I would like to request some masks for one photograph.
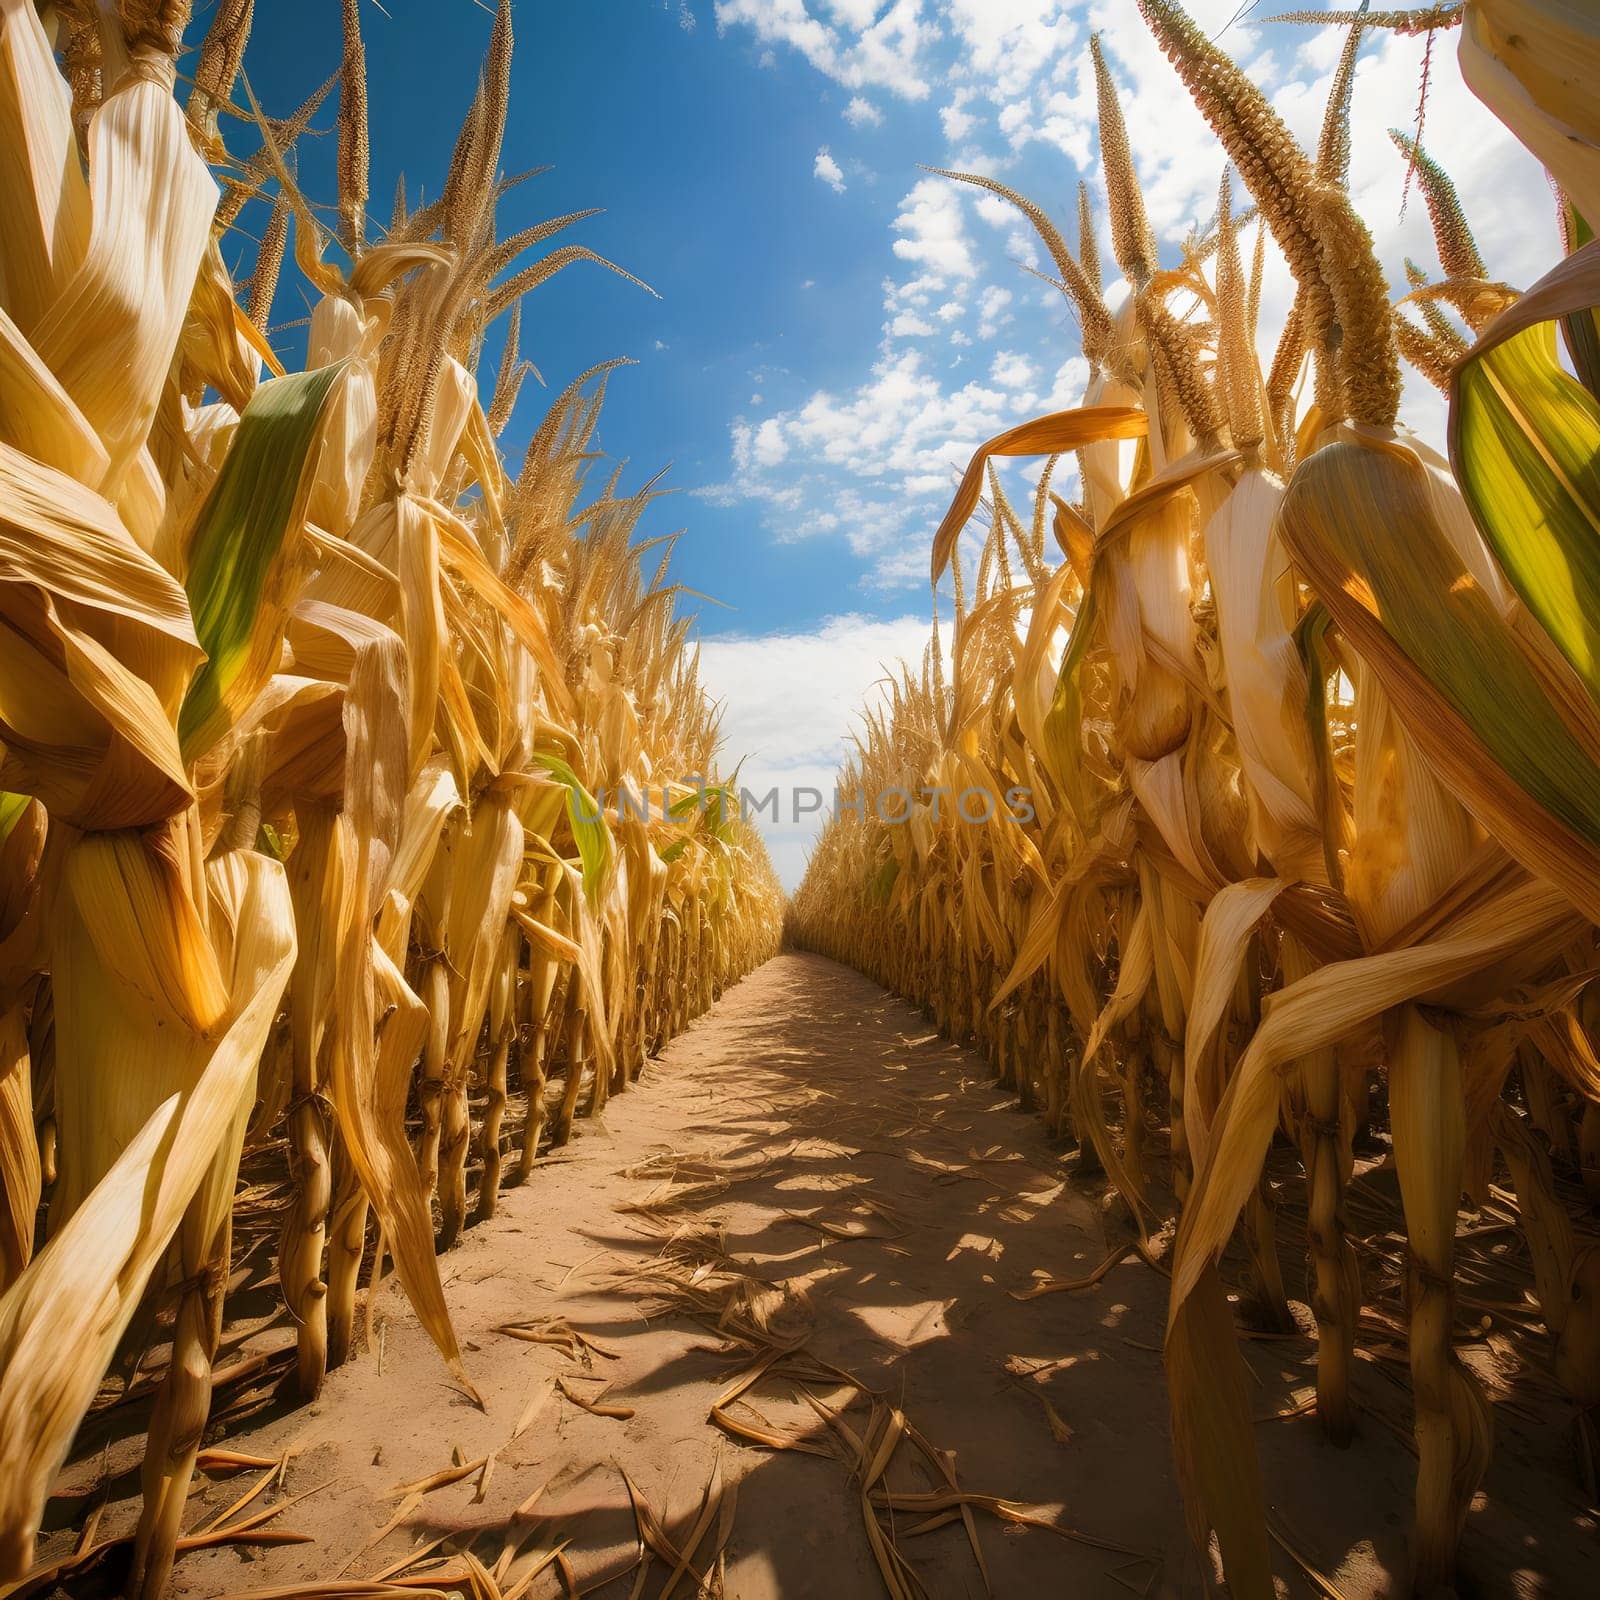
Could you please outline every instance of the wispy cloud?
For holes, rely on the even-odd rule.
[[[883,335],[856,375],[816,386],[808,399],[778,406],[760,423],[730,422],[731,482],[706,491],[752,502],[778,538],[844,537],[866,587],[925,580],[926,541],[968,451],[984,437],[1047,405],[1075,403],[1086,379],[1074,324],[1061,296],[1020,269],[1044,265],[1031,229],[999,198],[936,177],[918,176],[903,189],[860,193],[883,216]],[[826,83],[850,91],[843,118],[857,132],[871,126],[876,149],[909,117],[925,130],[935,110],[945,146],[920,152],[929,162],[997,173],[1047,204],[1073,237],[1077,178],[1084,177],[1106,238],[1088,33],[1098,30],[1119,81],[1149,212],[1160,239],[1174,242],[1213,216],[1223,155],[1128,0],[734,0],[718,0],[714,15],[723,35],[804,59]],[[1465,88],[1450,62],[1434,61],[1424,139],[1451,169],[1494,275],[1526,284],[1548,267],[1559,251],[1547,189],[1537,166]],[[1381,33],[1365,44],[1356,82],[1351,188],[1394,284],[1408,255],[1431,264],[1435,257],[1424,208],[1415,202],[1401,215],[1406,170],[1384,130],[1413,118],[1424,42]],[[1241,61],[1304,143],[1315,143],[1343,30],[1240,23],[1237,0],[1189,0],[1189,11]],[[1292,290],[1284,271],[1272,269],[1262,302],[1262,338],[1275,342]],[[1438,437],[1444,411],[1435,390],[1413,382],[1406,400],[1412,424]],[[824,146],[813,167],[818,179],[839,190],[856,167]]]
[[[907,100],[924,100],[932,90],[922,67],[929,48],[939,35],[921,0],[896,0],[881,12],[878,0],[825,0],[832,22],[823,21],[800,0],[716,0],[715,14],[719,32],[747,27],[761,45],[792,48],[825,76],[853,91],[877,87]]]

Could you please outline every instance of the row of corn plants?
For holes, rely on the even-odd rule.
[[[989,177],[964,176],[1017,206],[1037,230],[1077,322],[1092,375],[1081,408],[1023,423],[978,452],[933,543],[934,637],[866,718],[839,790],[866,800],[829,822],[790,910],[791,937],[877,976],[987,1051],[1001,1079],[1082,1145],[1084,1169],[1106,1174],[1144,1231],[1174,1225],[1166,1359],[1175,1451],[1196,1540],[1217,1536],[1232,1594],[1270,1597],[1269,1540],[1242,1362],[1220,1258],[1240,1256],[1251,1315],[1289,1328],[1268,1149],[1277,1141],[1299,1156],[1321,1429],[1340,1446],[1355,1432],[1351,1384],[1364,1292],[1346,1209],[1358,1134],[1390,1139],[1408,1247],[1403,1269],[1417,1459],[1412,1578],[1420,1594],[1450,1586],[1462,1525],[1493,1448],[1490,1404],[1453,1344],[1457,1213],[1504,1175],[1515,1191],[1556,1376],[1570,1397],[1592,1462],[1600,1384],[1600,1244],[1570,1194],[1600,1194],[1600,942],[1600,341],[1600,253],[1583,218],[1600,215],[1600,31],[1591,8],[1543,0],[1475,0],[1413,12],[1304,15],[1349,26],[1317,149],[1302,149],[1259,90],[1172,0],[1139,0],[1141,13],[1220,143],[1221,191],[1212,225],[1163,252],[1148,223],[1112,72],[1093,47],[1111,250],[1129,294],[1109,305],[1086,192],[1072,245],[1043,211]],[[1417,142],[1398,135],[1433,221],[1439,263],[1391,289],[1347,192],[1351,87],[1364,31],[1459,29],[1460,70],[1552,173],[1571,253],[1525,294],[1491,278],[1445,172]],[[1450,396],[1449,460],[1408,430],[1401,413],[1405,364]],[[1267,252],[1286,262],[1296,290],[1282,338],[1263,355],[1256,326]],[[1046,457],[1031,515],[1008,502],[992,457]],[[959,545],[981,502],[991,515],[974,574]],[[936,585],[954,573],[954,631],[941,639]]]
[[[782,899],[758,836],[728,808],[701,804],[719,738],[661,549],[634,539],[653,487],[629,496],[591,466],[607,367],[585,375],[551,405],[515,471],[498,448],[529,367],[518,353],[521,298],[590,250],[540,246],[579,216],[499,235],[512,39],[506,0],[438,198],[370,220],[367,88],[357,0],[344,0],[344,58],[336,80],[287,120],[262,115],[241,71],[255,0],[218,0],[203,38],[185,44],[188,0],[0,1],[0,1126],[0,1584],[25,1572],[52,1478],[141,1305],[166,1308],[172,1348],[152,1414],[130,1595],[164,1589],[211,1398],[241,1152],[282,1144],[290,1162],[277,1272],[298,1339],[292,1383],[308,1399],[356,1343],[358,1280],[388,1261],[449,1369],[471,1389],[435,1258],[584,1113],[630,1083],[648,1054],[777,946]],[[293,182],[293,146],[337,87],[337,209],[314,207]],[[285,372],[264,330],[287,268],[311,309],[303,370]],[[506,331],[494,382],[480,391],[478,359],[492,324]],[[619,814],[598,803],[621,788],[650,803]],[[232,283],[224,253],[253,257],[249,284]],[[233,156],[223,135],[242,128],[253,148]],[[519,1127],[505,1113],[519,1088],[528,1107]]]

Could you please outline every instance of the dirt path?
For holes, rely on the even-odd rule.
[[[1161,1355],[1166,1279],[1134,1257],[1089,1289],[1018,1301],[1034,1274],[1086,1275],[1107,1255],[1095,1196],[1070,1184],[1063,1155],[969,1052],[940,1040],[918,1014],[859,976],[819,958],[786,953],[740,984],[516,1192],[445,1261],[446,1285],[483,1411],[453,1386],[394,1290],[376,1308],[381,1354],[367,1353],[330,1378],[320,1402],[231,1434],[227,1447],[271,1458],[294,1444],[284,1492],[312,1494],[277,1519],[313,1543],[193,1552],[179,1560],[173,1592],[208,1597],[384,1571],[441,1535],[480,1530],[471,1548],[508,1592],[558,1545],[579,1591],[634,1562],[638,1524],[623,1469],[679,1547],[705,1521],[695,1567],[721,1547],[726,1596],[849,1599],[886,1594],[868,1520],[891,1567],[896,1547],[932,1596],[982,1596],[975,1537],[995,1595],[1184,1595],[1202,1592],[1198,1560],[1188,1550],[1169,1455]],[[1402,1560],[1412,1473],[1408,1399],[1381,1374],[1364,1369],[1362,1398],[1378,1422],[1345,1454],[1326,1448],[1309,1416],[1287,1416],[1307,1394],[1309,1340],[1251,1344],[1264,1464],[1278,1530],[1354,1599],[1384,1592]],[[1466,1548],[1488,1594],[1516,1592],[1516,1571],[1575,1575],[1592,1527],[1518,1449],[1503,1447]],[[982,1507],[918,1533],[943,1510],[937,1464],[915,1437],[952,1456],[961,1488],[1022,1503],[1046,1528],[1005,1520]],[[898,1509],[867,1512],[853,1447],[802,1395],[802,1384],[874,1456],[901,1436],[886,1476]],[[204,1527],[261,1476],[221,1473],[194,1496],[187,1527]],[[492,1469],[409,1498],[399,1490],[451,1466],[493,1455]],[[709,1419],[718,1396],[765,1361],[761,1378],[726,1410],[742,1440]],[[1280,1548],[1286,1594],[1321,1594]],[[565,1592],[554,1563],[526,1591],[535,1597]],[[582,1335],[567,1348],[498,1332],[512,1323],[545,1338]],[[672,1565],[658,1559],[643,1593],[656,1596]],[[757,1444],[748,1435],[802,1442],[818,1454]],[[635,1594],[632,1575],[606,1586],[607,1596]],[[1537,1527],[1518,1508],[1544,1500]]]

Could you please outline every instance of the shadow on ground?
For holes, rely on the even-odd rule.
[[[743,1600],[874,1597],[886,1593],[868,1519],[935,1597],[1003,1595],[1203,1595],[1208,1567],[1188,1544],[1171,1463],[1161,1353],[1167,1280],[1133,1256],[1085,1290],[1018,1300],[1037,1276],[1085,1276],[1122,1238],[1090,1186],[1073,1184],[1070,1155],[991,1081],[986,1064],[863,977],[815,956],[785,953],[733,989],[616,1100],[444,1260],[447,1291],[485,1409],[478,1412],[451,1383],[396,1292],[384,1290],[377,1308],[378,1348],[333,1375],[316,1406],[243,1418],[226,1445],[268,1458],[294,1448],[283,1492],[316,1491],[280,1517],[310,1543],[194,1552],[179,1561],[173,1593],[210,1597],[383,1571],[429,1541],[477,1530],[474,1551],[561,1549],[579,1591],[632,1566],[639,1527],[627,1478],[677,1539],[694,1523],[714,1463],[729,1487],[701,1550],[726,1532],[724,1591]],[[1362,1433],[1348,1451],[1331,1449],[1303,1408],[1314,1374],[1312,1340],[1300,1335],[1248,1342],[1282,1594],[1366,1597],[1401,1591],[1413,1473],[1403,1355],[1361,1364]],[[1466,1579],[1478,1595],[1586,1593],[1594,1527],[1568,1471],[1563,1409],[1554,1392],[1502,1407],[1494,1464],[1462,1544]],[[917,1506],[944,1486],[931,1455],[902,1440],[883,1479],[904,1509],[868,1509],[848,1440],[897,1414],[951,1463],[962,1490],[1014,1503],[1035,1526],[974,1505],[971,1524]],[[134,1517],[128,1463],[99,1445],[137,1452],[137,1439],[106,1436],[93,1451],[116,1475],[102,1533]],[[255,1481],[250,1472],[201,1484],[186,1526],[203,1526]],[[407,1502],[398,1487],[493,1453],[493,1466]],[[764,1361],[770,1365],[728,1412],[743,1438],[709,1420],[717,1396]],[[497,1329],[581,1333],[592,1348],[525,1342]],[[529,1593],[564,1592],[553,1563]],[[658,1594],[669,1568],[658,1562],[643,1594]],[[628,1596],[632,1570],[597,1592]],[[752,1434],[822,1450],[766,1448]],[[573,1395],[630,1414],[585,1411]],[[1320,1589],[1296,1554],[1335,1585]]]

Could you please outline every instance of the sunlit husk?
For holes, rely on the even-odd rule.
[[[1444,285],[1413,268],[1407,308],[1454,403],[1449,464],[1401,422],[1396,314],[1367,231],[1345,194],[1357,41],[1343,51],[1314,162],[1257,89],[1173,0],[1139,6],[1225,148],[1299,285],[1289,327],[1269,372],[1256,352],[1262,253],[1246,281],[1226,182],[1214,230],[1144,282],[1143,204],[1105,53],[1095,59],[1119,259],[1135,292],[1112,314],[1040,209],[991,179],[947,173],[1000,195],[1034,225],[1079,316],[1092,373],[1081,416],[1123,405],[1145,414],[1143,435],[1082,440],[1075,489],[1058,473],[1039,491],[1033,525],[1052,524],[1064,562],[1051,570],[990,468],[987,537],[963,542],[985,463],[977,457],[936,536],[933,576],[954,575],[955,627],[869,711],[840,792],[910,791],[909,827],[842,813],[825,828],[788,918],[795,939],[855,964],[923,1004],[943,1029],[982,1048],[998,1077],[1077,1134],[1082,1175],[1108,1177],[1142,1233],[1178,1202],[1167,1356],[1176,1457],[1195,1540],[1217,1535],[1232,1594],[1270,1595],[1265,1499],[1223,1275],[1224,1252],[1242,1245],[1241,1315],[1290,1329],[1270,1148],[1283,1131],[1305,1166],[1309,1300],[1318,1325],[1317,1412],[1332,1441],[1352,1444],[1363,1285],[1344,1203],[1374,1074],[1386,1079],[1407,1233],[1407,1299],[1419,1466],[1411,1580],[1421,1593],[1450,1585],[1465,1511],[1485,1473],[1492,1436],[1483,1389],[1452,1353],[1455,1226],[1460,1195],[1486,1196],[1497,1145],[1512,1165],[1562,1380],[1584,1418],[1594,1389],[1597,1261],[1537,1160],[1542,1135],[1578,1176],[1600,1141],[1600,1082],[1588,1033],[1600,832],[1593,531],[1600,509],[1587,464],[1600,429],[1585,385],[1599,246],[1585,245],[1537,286],[1524,311],[1488,271],[1429,167]],[[1580,80],[1593,25],[1561,0],[1467,0],[1461,50],[1468,79],[1577,196],[1594,141]],[[929,794],[969,780],[1030,794],[1028,818],[972,825],[934,814]],[[1317,404],[1300,409],[1295,383],[1309,351]],[[1000,437],[1049,448],[1045,422]]]
[[[209,1406],[242,1144],[284,1134],[292,1160],[276,1268],[297,1331],[300,1392],[353,1352],[368,1214],[417,1315],[456,1379],[472,1394],[440,1278],[431,1208],[437,1172],[447,1241],[465,1221],[470,1080],[481,1072],[491,1092],[481,1138],[497,1156],[510,1087],[522,938],[537,930],[539,1027],[561,992],[572,1089],[588,1082],[596,1105],[640,1069],[649,1003],[656,1042],[776,946],[780,895],[757,837],[737,818],[710,830],[656,815],[620,865],[608,823],[569,815],[566,791],[712,771],[717,728],[662,569],[645,585],[632,533],[651,496],[585,482],[605,368],[583,375],[555,401],[515,476],[497,453],[520,379],[514,356],[489,424],[467,359],[498,312],[589,250],[561,249],[505,279],[518,254],[584,213],[497,240],[494,217],[511,45],[510,8],[500,5],[484,86],[441,201],[367,243],[365,90],[358,15],[348,7],[338,185],[348,272],[321,257],[326,238],[292,175],[291,149],[321,100],[278,122],[262,118],[241,67],[251,8],[221,7],[197,61],[187,117],[174,100],[182,9],[101,8],[87,35],[97,65],[62,76],[36,7],[5,0],[0,19],[0,598],[0,1169],[6,1201],[0,1219],[0,1580],[21,1574],[52,1475],[146,1293],[172,1308],[172,1346],[152,1414],[128,1592],[155,1600],[170,1572]],[[313,292],[306,370],[285,375],[264,334],[292,231],[294,264]],[[245,317],[224,263],[246,195],[273,195]],[[256,117],[262,147],[240,162],[222,148],[245,102]],[[419,1167],[405,1118],[415,1088],[434,1118]],[[669,909],[696,937],[652,963]],[[33,1254],[40,1191],[49,1199],[50,1243]],[[208,160],[222,163],[232,190],[220,214]],[[499,1173],[492,1159],[478,1208],[492,1215]],[[544,1118],[539,1104],[523,1143],[533,1160]],[[471,880],[452,902],[442,893],[453,868]],[[480,1067],[478,1030],[487,1013],[494,1035]]]
[[[106,934],[134,911],[134,898],[160,891],[161,870],[138,839],[75,846],[55,960],[57,995],[57,1094],[70,1097],[95,1085],[98,1106],[111,1113],[74,1128],[72,1154],[63,1156],[62,1194],[76,1196],[45,1248],[0,1301],[0,1415],[6,1418],[0,1492],[0,1571],[13,1578],[25,1570],[48,1485],[156,1266],[188,1216],[193,1217],[201,1258],[232,1201],[232,1173],[253,1093],[256,1065],[293,965],[292,911],[281,866],[251,853],[221,871],[215,887],[220,946],[191,944],[187,953],[203,971],[186,984],[176,969],[185,937],[176,932],[150,960],[106,950]],[[140,981],[160,967],[172,981],[172,995],[157,1002]],[[161,937],[162,925],[152,917],[144,937]],[[59,1335],[68,1321],[80,1334],[70,1342]],[[203,1000],[204,1030],[189,1001]]]

